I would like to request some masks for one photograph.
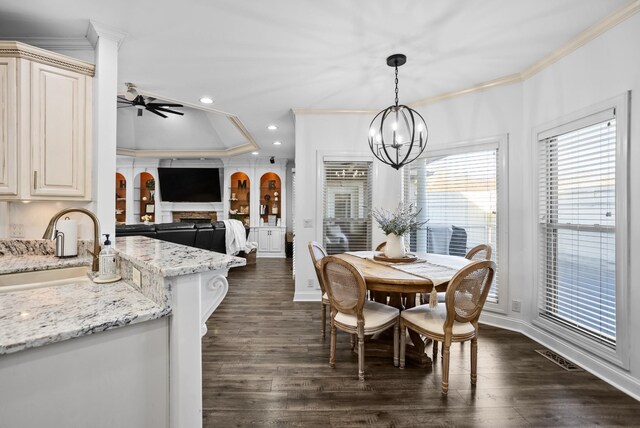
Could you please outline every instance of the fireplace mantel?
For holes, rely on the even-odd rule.
[[[216,216],[211,220],[222,220],[226,219],[224,212],[224,206],[222,202],[204,203],[180,202],[162,202],[161,209],[161,222],[164,223],[174,222],[174,213],[182,213],[189,212],[193,217],[193,213],[202,213],[202,216],[209,216],[211,217]],[[198,218],[197,214],[194,218]]]

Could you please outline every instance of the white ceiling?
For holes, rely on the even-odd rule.
[[[379,110],[393,102],[393,70],[385,65],[387,55],[400,52],[408,56],[408,63],[400,69],[400,101],[406,103],[465,88],[523,71],[626,4],[629,0],[350,0],[217,0],[213,1],[121,0],[99,1],[75,0],[3,0],[0,4],[0,39],[20,39],[39,37],[81,38],[86,34],[89,19],[126,33],[119,56],[119,82],[123,91],[125,81],[136,83],[141,90],[194,104],[205,94],[215,99],[213,107],[238,116],[261,147],[261,155],[292,158],[294,138],[292,109],[348,109]],[[266,126],[271,123],[279,125],[278,131],[267,131]],[[278,147],[271,144],[277,139],[284,143]]]

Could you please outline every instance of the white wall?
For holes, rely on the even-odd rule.
[[[322,241],[321,218],[317,218],[317,210],[320,209],[318,198],[322,183],[318,177],[317,164],[318,157],[324,155],[339,156],[343,154],[347,156],[360,155],[370,156],[374,161],[372,199],[373,207],[394,210],[401,199],[401,172],[381,163],[374,158],[369,149],[367,141],[367,133],[372,116],[362,114],[308,115],[296,115],[295,137],[296,145],[295,165],[296,169],[295,214],[296,245],[295,250],[296,264],[295,283],[296,287],[294,300],[319,300],[321,296],[314,269],[310,260],[307,244],[311,240]],[[372,241],[373,246],[385,239],[384,235],[380,229],[374,225]],[[304,228],[304,219],[312,219],[312,227]]]
[[[640,398],[640,335],[636,334],[640,327],[640,313],[634,309],[640,305],[640,290],[637,286],[640,281],[640,265],[632,262],[640,257],[640,225],[635,221],[640,215],[640,171],[636,166],[640,161],[640,111],[637,107],[637,96],[640,92],[640,56],[637,49],[637,42],[640,38],[640,15],[637,14],[526,81],[523,85],[523,115],[522,140],[527,143],[521,147],[523,158],[532,153],[532,130],[543,124],[620,95],[629,90],[633,91],[630,122],[629,181],[629,253],[631,262],[629,273],[629,322],[626,329],[629,333],[631,362],[629,372],[597,358],[580,349],[550,339],[542,332],[530,326],[535,313],[534,301],[536,286],[533,282],[535,265],[534,245],[536,216],[533,210],[536,173],[531,162],[523,162],[522,167],[523,185],[520,209],[522,216],[522,225],[525,230],[522,243],[522,272],[517,287],[529,291],[529,295],[524,297],[523,318],[528,334],[559,350],[579,364],[634,395]],[[627,332],[618,330],[619,335]],[[521,257],[513,258],[514,263]]]

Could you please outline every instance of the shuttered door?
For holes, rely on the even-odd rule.
[[[352,162],[324,161],[323,209],[323,245],[329,254],[335,254],[347,251],[367,251],[371,249],[371,218],[370,214],[372,201],[371,182],[372,162]]]
[[[586,119],[577,124],[557,128],[555,132],[547,132],[539,142],[539,205],[540,211],[539,238],[540,242],[539,303],[539,315],[614,348],[616,343],[616,256],[615,229],[616,221],[615,202],[616,121],[614,110],[610,109]]]

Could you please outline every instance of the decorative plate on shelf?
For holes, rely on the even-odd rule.
[[[392,263],[411,263],[417,261],[418,259],[416,255],[408,253],[403,257],[399,258],[391,258],[384,255],[384,253],[376,253],[374,256],[374,260],[383,262]]]

